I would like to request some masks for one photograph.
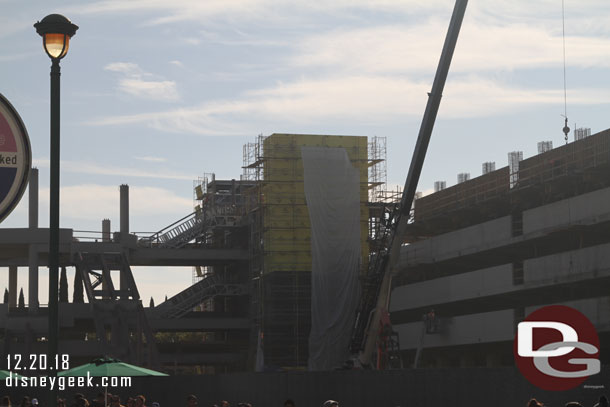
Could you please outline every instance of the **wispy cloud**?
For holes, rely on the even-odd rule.
[[[294,44],[292,40],[282,37],[276,37],[270,38],[260,34],[255,34],[242,30],[233,29],[231,33],[233,35],[228,36],[224,33],[207,30],[201,31],[201,41],[207,44],[218,44],[230,46],[266,47],[284,47],[293,46]]]
[[[386,25],[374,27],[339,30],[311,36],[304,39],[297,45],[298,50],[290,59],[290,65],[306,67],[327,67],[333,70],[366,73],[413,73],[430,72],[435,69],[446,30],[446,22],[435,19],[411,27]],[[554,33],[540,26],[532,26],[521,23],[515,23],[510,25],[464,24],[451,68],[452,72],[475,72],[556,67],[561,66],[563,57],[561,33]],[[569,66],[588,67],[610,67],[610,37],[572,36],[566,38]]]
[[[145,74],[138,65],[134,63],[126,62],[115,62],[105,65],[104,69],[109,71],[118,72],[131,75],[140,75]]]
[[[142,161],[151,162],[157,162],[155,163],[165,162],[168,160],[167,159],[162,157],[144,156],[135,156],[134,159]]]
[[[96,175],[114,176],[126,178],[148,178],[163,179],[186,180],[193,180],[194,176],[192,175],[168,172],[165,168],[158,171],[146,169],[110,166],[93,163],[86,161],[71,161],[61,160],[62,171],[73,173]],[[34,166],[45,168],[49,167],[49,160],[36,158],[33,161]],[[154,157],[141,157],[136,159],[153,162],[162,162],[166,159]]]
[[[283,67],[282,82],[265,88],[245,90],[236,98],[211,101],[190,107],[99,118],[88,122],[93,125],[113,125],[140,124],[164,131],[208,135],[243,135],[251,132],[253,126],[264,121],[280,124],[347,121],[355,125],[397,122],[407,116],[419,117],[422,113],[447,28],[447,19],[454,1],[440,0],[410,4],[388,0],[319,1],[278,4],[271,0],[238,0],[234,2],[182,0],[170,3],[154,0],[137,0],[132,2],[102,1],[83,6],[87,13],[105,6],[122,13],[140,10],[166,13],[167,21],[232,13],[238,7],[234,18],[258,18],[268,12],[292,16],[295,10],[305,10],[310,13],[374,10],[380,13],[403,13],[409,16],[409,24],[387,23],[387,19],[379,18],[356,25],[333,25],[330,30],[304,31],[304,37],[295,41],[278,65]],[[560,10],[552,0],[542,0],[534,5],[506,0],[471,4],[460,36],[442,106],[444,117],[483,117],[522,110],[528,107],[562,103],[560,82],[556,88],[518,85],[503,78],[503,74],[519,70],[559,68],[562,64],[562,51]],[[584,31],[568,31],[568,65],[575,67],[610,67],[610,36],[590,36]],[[161,80],[153,81],[134,63],[114,63],[106,68],[126,75],[119,85],[122,92],[143,97],[176,99],[175,82]],[[570,103],[583,105],[606,103],[605,89],[570,89]],[[266,41],[268,37],[250,38],[247,28],[240,28],[227,41]],[[204,41],[226,41],[228,37],[211,30],[200,32]],[[593,10],[602,9],[605,3],[598,0],[587,0],[583,6]],[[571,21],[582,21],[582,15],[573,12]],[[540,24],[531,24],[536,17]]]
[[[137,97],[156,100],[169,101],[175,101],[179,99],[179,95],[174,81],[150,81],[134,78],[132,79],[122,79],[119,84],[119,89],[126,93]]]
[[[405,116],[421,117],[426,101],[426,95],[431,85],[425,82],[416,82],[407,78],[380,76],[350,76],[348,77],[302,80],[289,83],[280,83],[273,87],[247,92],[240,98],[228,101],[219,101],[187,109],[100,118],[89,123],[93,125],[111,125],[142,124],[164,131],[208,135],[237,135],[250,134],[252,122],[265,121],[284,124],[347,121],[354,125],[386,123],[403,120]],[[448,81],[441,106],[445,118],[461,118],[484,117],[496,114],[518,111],[536,106],[564,103],[562,89],[520,88],[481,77],[473,76]],[[589,105],[607,103],[610,88],[572,89],[570,100],[572,105]]]
[[[375,12],[376,17],[383,13],[394,18],[398,15],[415,18],[428,15],[449,15],[454,4],[453,0],[435,0],[402,2],[394,0],[314,0],[294,2],[279,2],[275,0],[234,0],[230,1],[216,0],[175,0],[171,1],[155,0],[98,0],[69,8],[70,13],[79,14],[132,14],[137,13],[144,16],[151,24],[166,24],[180,21],[213,22],[217,23],[221,18],[232,21],[253,21],[276,22],[283,21],[287,26],[302,19],[304,15],[327,15],[337,13],[344,17],[352,16],[361,17],[363,12]],[[489,21],[491,25],[503,25],[515,22],[534,22],[538,25],[550,22],[559,28],[557,22],[561,15],[561,4],[555,0],[540,0],[533,2],[526,0],[495,0],[484,2],[471,2],[468,7],[466,18],[470,21],[477,20]],[[608,30],[608,26],[595,23],[601,19],[607,19],[607,0],[581,0],[566,5],[567,18],[572,24],[570,28],[574,31],[589,30],[593,28]],[[366,24],[365,19],[360,20]]]
[[[121,73],[125,76],[119,80],[118,88],[122,92],[140,98],[151,100],[164,101],[176,101],[180,99],[175,81],[146,79],[153,76],[153,75],[141,69],[137,64],[129,62],[115,62],[104,66],[104,70]]]

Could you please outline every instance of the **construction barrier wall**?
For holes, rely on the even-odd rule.
[[[109,393],[120,395],[122,402],[129,396],[145,395],[147,405],[158,401],[162,407],[185,404],[187,395],[194,394],[197,398],[200,406],[220,405],[220,400],[227,400],[234,406],[241,402],[248,402],[255,406],[282,406],[287,398],[293,399],[297,406],[319,407],[328,399],[338,400],[341,406],[352,407],[388,407],[485,406],[504,407],[525,406],[531,397],[535,397],[547,406],[562,406],[571,401],[580,401],[585,406],[594,406],[601,394],[607,394],[610,380],[610,367],[603,366],[600,374],[592,376],[576,388],[566,391],[543,391],[530,384],[515,367],[493,368],[469,368],[413,369],[381,371],[346,371],[303,373],[250,373],[221,375],[151,377],[133,377],[132,388],[108,388]],[[8,391],[0,384],[1,394],[9,394],[15,404],[25,395],[45,399],[41,389],[12,389]],[[82,393],[91,401],[101,389],[70,389],[59,392],[59,396],[71,401],[76,392]]]

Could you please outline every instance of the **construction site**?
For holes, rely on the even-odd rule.
[[[311,323],[311,228],[304,190],[304,170],[300,156],[302,146],[345,151],[358,176],[360,274],[366,271],[369,249],[379,231],[380,221],[396,198],[384,191],[386,183],[386,139],[377,137],[369,141],[364,137],[274,134],[244,145],[243,172],[238,179],[220,180],[210,173],[194,181],[194,212],[152,235],[140,236],[129,232],[129,187],[121,186],[120,231],[111,232],[109,220],[103,220],[100,234],[61,229],[61,267],[75,270],[70,301],[60,302],[60,352],[69,352],[74,362],[91,360],[102,353],[135,363],[159,367],[174,374],[213,373],[255,370],[257,354],[264,353],[264,364],[259,369],[307,369]],[[43,352],[47,325],[46,308],[38,303],[38,267],[45,266],[47,229],[37,228],[36,173],[30,184],[30,227],[23,229],[2,229],[2,266],[9,268],[8,304],[1,304],[2,354],[27,354]],[[153,308],[145,307],[131,271],[131,266],[192,266],[193,285]],[[19,267],[29,267],[27,283],[30,301],[23,308],[17,305]]]
[[[434,182],[434,192],[423,195],[418,184],[467,1],[457,0],[403,188],[388,188],[387,138],[383,137],[276,133],[258,137],[243,146],[241,168],[235,168],[235,178],[218,179],[212,169],[192,182],[193,211],[154,233],[134,233],[130,227],[130,187],[121,184],[118,229],[104,218],[98,231],[59,229],[59,266],[61,270],[57,307],[39,302],[41,268],[51,267],[50,230],[39,226],[39,188],[37,168],[29,170],[28,227],[0,229],[0,267],[8,268],[8,283],[0,309],[0,358],[53,352],[53,312],[59,310],[58,353],[70,355],[70,365],[81,365],[103,355],[168,373],[163,382],[142,381],[135,386],[165,403],[175,402],[172,392],[191,394],[193,388],[204,388],[207,397],[221,397],[228,392],[267,405],[279,403],[288,388],[303,403],[318,404],[322,395],[337,394],[352,405],[384,405],[481,404],[512,405],[542,389],[518,368],[519,324],[544,305],[563,305],[583,313],[599,335],[599,353],[598,371],[588,376],[571,376],[583,371],[555,371],[581,380],[568,395],[592,401],[610,374],[600,366],[610,363],[610,211],[610,129],[593,134],[589,128],[569,129],[566,109],[563,145],[554,148],[551,141],[538,141],[538,154],[525,158],[521,150],[507,152],[507,166],[496,169],[496,162],[483,162],[480,176],[457,172],[457,183],[448,187],[445,179]],[[183,267],[192,270],[192,283],[158,305],[146,303],[131,268]],[[540,346],[581,344],[562,335],[561,341]],[[561,394],[546,392],[547,401],[560,402]],[[27,304],[20,290],[27,289]]]
[[[371,253],[377,253],[386,220],[399,203],[400,191],[386,192],[386,139],[377,137],[367,141],[367,137],[274,134],[244,145],[243,167],[240,179],[218,180],[211,173],[194,181],[194,212],[154,234],[142,237],[129,232],[129,187],[121,186],[121,230],[111,233],[109,221],[104,220],[98,237],[78,238],[83,232],[62,229],[61,267],[74,268],[76,279],[68,302],[60,302],[60,351],[69,351],[76,364],[106,353],[134,363],[160,367],[175,374],[211,373],[260,370],[305,370],[308,365],[312,313],[312,265],[311,226],[305,195],[301,147],[345,150],[359,178],[360,280],[364,279]],[[610,198],[610,130],[606,130],[523,160],[520,152],[509,153],[509,165],[416,199],[392,287],[390,315],[398,347],[389,367],[513,366],[512,342],[517,324],[536,306],[561,303],[581,310],[596,326],[601,337],[603,356],[610,323],[610,303],[605,291],[610,265],[608,255],[610,213],[606,204]],[[46,308],[33,301],[20,308],[17,303],[18,267],[29,267],[27,284],[30,299],[36,299],[38,267],[46,265],[46,229],[36,228],[36,181],[30,183],[30,228],[1,230],[2,266],[9,268],[8,304],[1,304],[2,354],[43,353],[46,330]],[[130,266],[170,266],[193,267],[193,285],[153,308],[143,306]],[[431,309],[435,313],[434,327],[421,320]]]

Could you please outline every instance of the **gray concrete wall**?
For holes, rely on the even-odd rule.
[[[453,346],[467,344],[496,342],[510,340],[514,335],[514,316],[513,309],[467,315],[449,318],[443,318],[441,321],[439,334],[428,334],[424,336],[424,348],[447,346]],[[422,321],[404,324],[394,325],[394,329],[399,333],[401,350],[416,349],[419,345],[423,324]]]
[[[440,235],[405,246],[401,250],[400,267],[405,267],[422,263],[430,263],[440,261],[486,250],[505,243],[512,237],[511,230],[511,217],[504,217],[448,233]]]
[[[508,264],[402,286],[394,288],[391,295],[390,312],[395,311],[434,306],[440,304],[513,292],[526,288],[544,287],[559,283],[573,282],[610,276],[610,243],[532,259],[524,261],[524,285],[513,285],[512,274],[512,265]]]
[[[441,334],[427,334],[424,338],[424,348],[429,348],[445,346],[454,346],[467,344],[486,343],[506,341],[512,341],[515,333],[514,329],[516,325],[513,308],[499,311],[466,315],[441,319],[440,328]],[[561,303],[581,311],[594,324],[598,332],[610,332],[610,297],[602,297]],[[394,329],[400,334],[400,349],[416,349],[419,345],[422,330],[423,322],[419,321],[410,323],[394,325]],[[525,315],[543,306],[526,307]]]
[[[605,297],[601,298],[596,298],[573,301],[561,303],[562,304],[573,308],[583,313],[595,326],[598,332],[605,332],[610,331],[610,297]],[[526,307],[525,314],[526,315],[541,307],[539,305],[534,307]]]
[[[509,244],[515,240],[531,239],[570,225],[587,224],[593,224],[605,221],[610,221],[610,187],[528,210],[523,212],[523,236],[512,238],[511,217],[507,216],[437,236],[405,246],[401,249],[400,268],[424,263],[432,263],[479,252],[489,249]]]
[[[410,309],[480,297],[490,296],[516,290],[521,286],[513,286],[512,275],[512,264],[498,266],[452,276],[439,278],[418,283],[401,286],[394,289],[391,296],[390,311]]]
[[[566,281],[573,281],[585,278],[593,278],[610,275],[610,243],[586,248],[528,260],[524,261],[524,281],[526,286],[546,285]]]
[[[585,223],[596,223],[605,220],[610,220],[610,188],[605,188],[568,199],[546,205],[523,212],[523,234],[546,231],[569,225]]]

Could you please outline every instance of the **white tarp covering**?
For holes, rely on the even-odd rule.
[[[360,293],[360,287],[358,277],[361,259],[360,246],[360,182],[358,169],[353,167],[344,148],[312,147],[301,147],[304,171],[304,188],[311,226],[312,275],[312,294],[311,303],[312,323],[309,341],[309,370],[330,370],[341,365],[347,360],[349,342]]]

